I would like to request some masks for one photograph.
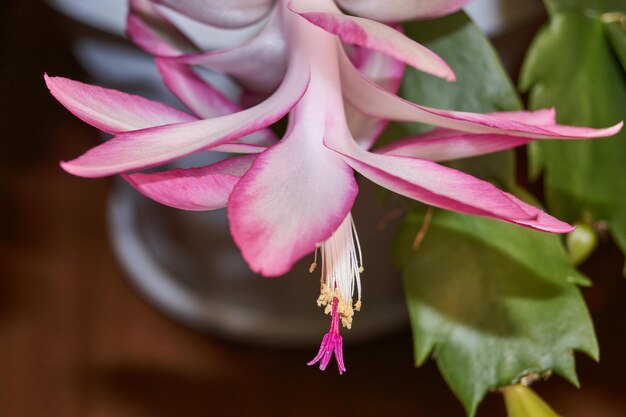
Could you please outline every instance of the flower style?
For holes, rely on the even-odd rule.
[[[76,116],[115,137],[62,166],[67,172],[88,178],[120,174],[141,193],[163,204],[186,210],[210,210],[227,206],[232,237],[252,270],[268,277],[286,273],[298,260],[310,253],[321,253],[321,292],[318,302],[331,316],[331,327],[311,365],[318,362],[324,370],[334,352],[341,373],[345,371],[339,323],[349,328],[355,311],[360,310],[362,259],[356,231],[350,212],[358,190],[353,171],[390,190],[432,206],[487,217],[553,233],[568,233],[572,227],[486,182],[437,163],[517,147],[538,138],[571,139],[611,136],[620,130],[621,123],[605,130],[557,125],[553,111],[478,114],[435,109],[408,102],[395,95],[405,64],[452,82],[454,73],[441,58],[388,25],[365,18],[345,15],[331,0],[232,0],[229,7],[208,7],[217,0],[157,1],[205,22],[231,27],[247,25],[270,13],[267,24],[259,34],[241,47],[202,53],[160,13],[150,0],[130,0],[129,33],[136,42],[155,55],[165,83],[197,116],[193,116],[146,99],[57,77],[45,79],[53,95]],[[243,108],[226,98],[192,70],[190,64],[206,66],[231,75],[245,88],[251,107]],[[242,154],[205,167],[149,173],[134,172],[204,150]],[[418,13],[407,17],[433,16],[459,8],[465,1],[388,1],[411,8],[385,7],[381,20],[397,21],[407,9]],[[405,139],[371,152],[374,141],[389,120],[426,123],[438,127],[430,132]],[[345,9],[370,17],[377,17],[377,1],[338,1]],[[287,132],[280,141],[266,128],[289,113]],[[341,41],[357,48],[346,51]]]

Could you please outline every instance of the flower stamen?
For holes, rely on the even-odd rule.
[[[364,271],[362,259],[362,251],[352,216],[348,215],[333,235],[320,246],[322,270],[321,276],[320,295],[317,301],[318,306],[325,307],[325,313],[330,314],[332,310],[332,302],[338,298],[338,310],[343,326],[350,330],[354,311],[359,311],[362,305],[361,298],[361,283],[360,274]],[[316,258],[311,266],[312,270],[317,264],[317,249]],[[357,299],[355,303],[353,297],[356,290]]]
[[[308,271],[313,272],[317,266],[317,251],[321,251],[321,269],[320,294],[317,300],[317,305],[324,308],[325,314],[331,314],[330,331],[324,336],[317,356],[307,364],[312,365],[320,361],[320,370],[326,369],[333,352],[336,358],[340,374],[346,371],[343,360],[342,347],[342,338],[340,334],[340,323],[350,330],[355,311],[360,311],[362,305],[360,273],[364,272],[361,248],[356,230],[351,214],[349,214],[330,238],[316,248],[315,258]],[[355,289],[357,293],[357,301],[353,300]]]

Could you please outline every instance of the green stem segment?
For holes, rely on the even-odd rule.
[[[535,392],[525,385],[512,385],[502,389],[508,417],[559,417]]]

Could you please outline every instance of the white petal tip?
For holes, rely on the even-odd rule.
[[[609,135],[612,136],[620,132],[623,126],[624,122],[622,121],[620,121],[620,122],[613,126],[607,129],[611,132]]]
[[[77,174],[75,169],[71,163],[69,162],[64,161],[60,161],[59,164],[60,167],[65,171],[73,175],[80,175],[78,174]]]
[[[59,164],[62,169],[68,173],[77,176],[85,178],[97,178],[106,176],[111,175],[107,173],[103,174],[96,170],[95,171],[86,167],[78,165],[73,163],[75,160],[71,161],[61,161]]]

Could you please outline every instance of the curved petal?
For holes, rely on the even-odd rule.
[[[389,145],[376,150],[375,153],[400,156],[405,156],[440,162],[466,158],[492,153],[524,145],[534,140],[532,139],[508,135],[490,134],[474,134],[445,129],[436,129],[437,131],[421,135],[417,135],[396,141]]]
[[[395,94],[398,90],[401,84],[405,69],[405,64],[380,52],[357,46],[353,46],[348,51],[352,63],[361,74],[382,88]]]
[[[308,62],[295,58],[283,82],[277,91],[265,101],[251,108],[233,114],[211,119],[145,129],[121,134],[106,142],[90,150],[78,158],[68,162],[61,163],[62,168],[68,172],[82,177],[99,177],[162,164],[197,151],[208,149],[228,142],[264,128],[279,120],[299,101],[307,88],[310,76],[310,71]]]
[[[168,124],[190,122],[198,119],[188,114],[160,103],[138,96],[87,84],[61,77],[50,77],[45,73],[44,79],[52,95],[64,106],[77,117],[89,124],[107,133],[114,134]]]
[[[210,151],[239,154],[257,154],[262,152],[266,150],[268,146],[254,144],[250,143],[242,143],[240,141],[250,137],[254,137],[257,132],[253,132],[253,133],[242,138],[234,141],[211,147]]]
[[[358,190],[352,171],[337,155],[322,145],[323,123],[298,125],[281,141],[260,155],[234,189],[228,204],[228,212],[232,237],[253,271],[268,276],[277,276],[286,273],[297,260],[314,250],[318,244],[329,238],[349,213]]]
[[[340,37],[343,42],[369,48],[381,52],[424,72],[452,81],[456,79],[452,70],[439,56],[427,48],[410,39],[398,31],[391,27],[372,20],[344,15],[335,7],[331,7],[331,2],[320,3],[313,0],[294,0],[290,2],[289,8],[302,16],[312,23]]]
[[[511,222],[519,225],[538,230],[554,233],[568,233],[573,231],[575,227],[553,217],[548,214],[508,193],[505,193],[523,209],[534,217],[532,220],[512,220]]]
[[[130,39],[138,46],[151,54],[158,56],[176,56],[187,53],[197,52],[197,49],[191,40],[174,26],[167,18],[160,13],[151,0],[129,0],[129,13],[127,17],[127,33]]]
[[[187,65],[157,58],[156,63],[165,84],[185,105],[201,118],[205,119],[222,116],[241,111],[242,107],[230,100],[219,91],[203,80],[191,69]],[[275,134],[269,129],[262,129],[238,140],[243,143],[266,146],[274,144],[277,140]]]
[[[474,134],[441,128],[437,128],[426,133],[411,136],[394,142],[375,151],[377,153],[401,156],[409,156],[439,162],[477,156],[500,151],[527,144],[534,139],[508,135],[490,134]],[[522,111],[518,112],[494,113],[509,119],[542,126],[548,126],[555,123],[555,113],[553,109],[545,109],[532,112]]]
[[[396,22],[408,20],[423,19],[428,19],[453,13],[463,7],[469,0],[364,0],[336,0],[339,5],[350,12],[366,18],[374,19],[385,22]]]
[[[200,118],[209,118],[222,116],[228,114],[237,112],[243,110],[240,106],[229,99],[223,93],[201,78],[187,65],[161,58],[156,58],[157,67],[165,84],[174,95]]]
[[[622,127],[622,122],[608,128],[600,129],[559,125],[543,126],[538,126],[511,119],[500,115],[486,115],[473,113],[441,110],[418,105],[405,100],[379,87],[361,75],[344,54],[340,54],[341,75],[344,97],[358,110],[371,116],[406,122],[419,122],[466,132],[477,133],[499,133],[532,138],[573,139],[604,137],[616,134]]]
[[[490,183],[453,169],[429,161],[413,158],[391,155],[372,154],[358,147],[348,135],[335,134],[326,136],[325,144],[343,156],[345,161],[357,171],[374,182],[399,194],[438,207],[459,212],[493,218],[541,230],[564,234],[572,230],[570,226],[555,219],[533,207],[500,190]]]
[[[540,126],[550,126],[556,124],[556,110],[553,108],[546,108],[532,111],[520,111],[498,112],[490,113],[490,114],[511,120]]]
[[[176,169],[163,172],[126,174],[122,175],[134,188],[147,197],[162,204],[179,209],[196,211],[216,209],[226,207],[228,199],[234,187],[241,177],[249,168],[256,156],[242,156],[224,160],[206,167],[186,169]]]
[[[483,216],[508,219],[533,220],[532,216],[528,214],[502,192],[490,183],[433,162],[419,159],[388,155],[366,154],[344,154],[347,163],[360,173],[374,182],[397,193],[430,205],[454,211]]]
[[[285,74],[287,62],[285,38],[282,31],[279,13],[275,12],[262,31],[247,42],[236,47],[201,53],[180,55],[171,58],[174,62],[200,65],[216,71],[225,73],[235,78],[247,90],[261,95],[270,93],[279,85]]]
[[[264,17],[270,10],[275,0],[153,0],[158,3],[164,5],[185,15],[192,18],[214,26],[226,28],[240,28],[255,23]]]
[[[404,72],[405,65],[402,63],[381,53],[364,48],[357,47],[352,50],[351,59],[354,63],[357,69],[366,77],[388,91],[395,93],[399,88]],[[353,108],[349,103],[344,103],[346,118],[351,134],[360,146],[365,149],[370,149],[388,124],[388,120],[367,116]]]

